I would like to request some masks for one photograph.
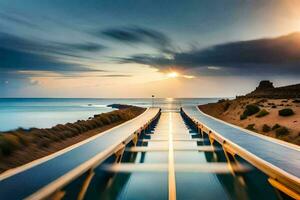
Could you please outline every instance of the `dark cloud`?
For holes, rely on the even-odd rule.
[[[132,77],[132,75],[122,74],[104,74],[108,72],[109,71],[102,70],[104,71],[100,71],[99,69],[98,73],[95,72],[91,74],[92,73],[83,73],[79,71],[75,72],[62,73],[58,74],[45,74],[44,72],[36,73],[33,72],[31,73],[20,74],[20,73],[17,75],[22,75],[22,77],[26,76],[31,77],[44,77],[61,78],[65,79],[68,78],[72,78],[89,77],[106,77],[110,78],[125,77]],[[15,75],[14,77],[16,77]]]
[[[0,48],[0,69],[5,69],[9,71],[20,70],[35,70],[56,71],[64,71],[77,70],[81,70],[81,67],[76,66],[76,67],[66,63],[62,61],[59,61],[53,57],[49,56],[36,54],[27,52],[20,51],[12,49],[8,49],[1,47]]]
[[[86,51],[91,52],[102,50],[104,47],[101,45],[93,43],[87,43],[67,44],[44,41],[35,40],[35,41],[3,33],[0,33],[0,70],[3,71],[28,70],[52,71],[56,72],[89,71],[99,71],[75,63],[71,63],[63,61],[62,57],[69,56],[74,56],[80,58],[84,57],[79,54]]]
[[[296,33],[276,38],[272,39],[264,39],[245,41],[236,42],[218,45],[212,47],[207,49],[184,53],[176,54],[175,56],[175,60],[178,60],[181,65],[186,65],[191,66],[207,64],[216,65],[224,65],[233,66],[237,64],[288,64],[299,63],[300,59],[300,33]]]
[[[99,36],[103,35],[109,38],[113,39],[117,41],[124,42],[132,44],[146,44],[154,47],[164,52],[172,52],[174,51],[174,47],[170,39],[164,34],[155,30],[144,28],[138,27],[134,26],[136,27],[132,27],[114,28],[94,33]]]
[[[11,49],[16,49],[22,51],[27,51],[39,53],[45,53],[49,54],[50,53],[58,54],[65,53],[70,55],[73,53],[77,53],[81,51],[80,53],[85,52],[91,52],[100,51],[106,48],[105,46],[101,45],[102,44],[88,42],[84,43],[68,43],[54,42],[42,40],[31,40],[12,35],[4,33],[0,33],[0,46],[3,47]]]
[[[64,46],[69,48],[69,51],[77,50],[82,51],[93,52],[100,51],[106,48],[105,46],[95,43],[92,43],[88,42],[90,43],[74,44],[60,44],[60,46]]]
[[[175,65],[175,59],[172,59],[164,57],[154,55],[146,54],[139,54],[135,55],[130,56],[132,57],[122,58],[118,58],[115,60],[121,63],[136,63],[148,65],[153,66],[159,68],[169,67],[170,66]]]
[[[271,39],[263,39],[244,41],[235,42],[217,45],[203,49],[177,53],[173,54],[172,58],[162,57],[164,56],[142,55],[134,55],[130,57],[120,59],[120,62],[128,63],[137,63],[149,65],[156,67],[162,70],[171,66],[175,66],[184,70],[201,69],[204,71],[213,71],[217,74],[223,75],[224,71],[218,69],[225,69],[229,72],[243,75],[260,73],[283,74],[300,74],[300,33],[293,33],[293,34]],[[210,66],[217,66],[220,68],[214,68]]]
[[[11,14],[1,13],[0,11],[0,19],[3,20],[8,21],[10,23],[14,23],[18,25],[26,26],[31,28],[35,28],[39,29],[39,26],[31,22],[23,16],[22,16],[15,14]]]

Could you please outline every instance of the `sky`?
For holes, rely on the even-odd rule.
[[[152,95],[159,97],[231,97],[249,92],[255,88],[260,80],[270,79],[277,86],[299,83],[300,71],[300,1],[294,0],[144,0],[0,0],[0,97],[93,97],[106,98],[110,97],[121,98],[148,97]]]

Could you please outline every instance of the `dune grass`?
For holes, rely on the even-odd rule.
[[[113,111],[106,113],[99,114],[87,120],[79,120],[75,123],[59,124],[50,128],[40,129],[36,128],[24,129],[21,128],[14,130],[0,133],[0,171],[3,171],[4,162],[10,158],[16,156],[14,153],[23,151],[26,152],[29,148],[31,152],[32,151],[39,152],[40,158],[44,155],[49,154],[51,145],[56,144],[63,144],[64,147],[67,147],[65,141],[76,137],[85,138],[80,136],[84,135],[88,132],[99,129],[104,130],[103,128],[108,128],[126,121],[131,119],[142,113],[146,109],[138,107],[130,106],[130,107],[123,109]],[[31,154],[26,154],[29,158],[24,160],[32,160],[30,158]],[[68,142],[68,144],[72,144],[72,142]]]
[[[261,109],[263,110],[260,110],[256,116],[258,118],[264,117],[265,116],[269,114],[269,112],[265,109]]]

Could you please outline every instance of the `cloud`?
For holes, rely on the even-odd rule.
[[[40,40],[31,40],[24,38],[5,33],[0,33],[0,47],[4,47],[10,49],[16,49],[22,51],[28,51],[38,53],[45,53],[50,54],[48,53],[57,54],[66,53],[73,54],[82,52],[86,51],[87,52],[91,52],[104,50],[106,47],[102,45],[101,44],[88,42],[84,43],[65,43],[48,41]]]
[[[174,58],[170,58],[159,56],[161,55],[157,56],[148,54],[136,54],[138,55],[133,55],[129,57],[123,58],[116,58],[115,60],[119,62],[120,63],[135,63],[148,65],[153,66],[159,68],[169,67],[176,64]]]
[[[212,66],[210,66],[206,67],[211,70],[220,70],[221,68],[220,67]]]
[[[176,53],[170,58],[169,57],[148,55],[146,54],[135,55],[125,58],[121,58],[118,60],[122,63],[138,63],[153,66],[161,70],[174,66],[181,69],[199,71],[202,73],[221,75],[227,74],[248,75],[254,75],[258,73],[273,74],[278,75],[282,74],[287,75],[300,74],[300,33],[294,33],[289,35],[268,39],[261,39],[228,43],[213,46],[208,48]]]
[[[115,78],[120,77],[118,78],[124,77],[124,78],[128,77],[132,77],[132,75],[120,74],[107,74],[105,75],[100,75],[97,77],[102,77]]]
[[[4,48],[0,47],[0,71],[6,71],[11,72],[15,71],[24,70],[28,71],[29,70],[53,71],[63,73],[72,72],[76,71],[77,72],[87,72],[100,71],[72,63],[67,62],[60,60],[55,57],[46,55],[37,54]]]
[[[39,85],[40,84],[38,80],[30,80],[30,84],[33,85]]]
[[[72,72],[77,71],[81,72],[90,71],[100,71],[93,69],[78,64],[64,61],[65,56],[74,56],[80,58],[85,58],[79,53],[86,52],[92,52],[101,50],[105,47],[101,45],[93,43],[84,43],[66,44],[54,42],[35,40],[35,41],[11,35],[4,33],[0,33],[0,71],[32,70],[48,71],[63,72]]]
[[[62,50],[69,51],[78,51],[95,52],[100,51],[105,49],[107,48],[103,45],[95,43],[87,42],[89,43],[81,43],[73,44],[59,43],[56,45],[62,49]]]
[[[158,49],[164,52],[172,52],[174,51],[174,47],[170,39],[164,34],[158,31],[146,28],[139,27],[135,26],[131,27],[129,27],[113,28],[94,33],[95,35],[99,36],[103,36],[107,37],[116,41],[128,43],[133,44],[144,44],[149,45]]]
[[[11,14],[1,13],[0,11],[0,20],[6,21],[10,23],[14,23],[18,25],[27,26],[27,27],[39,29],[39,26],[33,23],[28,20],[23,16],[22,16],[19,14],[13,13],[15,14],[9,13]]]
[[[32,78],[33,77],[45,77],[50,78],[48,77],[55,78],[70,78],[89,77],[113,77],[111,78],[118,77],[130,77],[133,75],[123,74],[112,74],[109,72],[104,70],[101,70],[97,71],[93,71],[92,73],[88,72],[83,72],[77,71],[64,73],[60,73],[45,71],[17,71],[16,73],[19,75],[27,76]]]

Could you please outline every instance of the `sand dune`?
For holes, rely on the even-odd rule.
[[[286,141],[292,143],[300,145],[300,104],[297,100],[289,99],[276,99],[254,98],[250,98],[244,97],[232,100],[228,100],[221,102],[208,104],[204,105],[200,105],[199,108],[206,113],[213,116],[230,123],[237,125],[241,127],[250,129],[255,132]],[[261,117],[257,117],[256,114],[249,116],[245,119],[241,120],[240,117],[243,113],[247,105],[252,104],[259,106],[260,110],[266,109],[265,110],[270,113],[265,116]],[[280,135],[275,130],[271,130],[267,132],[263,131],[263,126],[266,125],[272,128],[275,124],[279,124],[281,127],[285,127],[288,129],[288,133]],[[278,112],[285,108],[291,108],[295,113],[291,116],[280,116]],[[252,130],[251,125],[253,128]]]

